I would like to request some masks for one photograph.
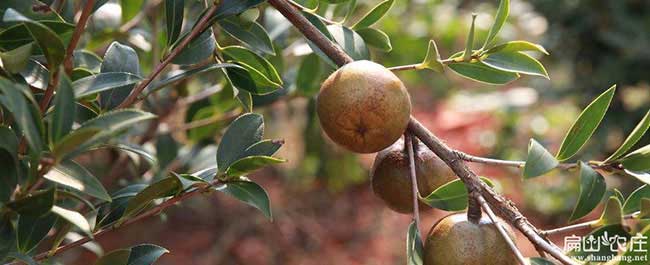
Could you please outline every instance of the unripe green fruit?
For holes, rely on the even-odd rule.
[[[477,225],[468,221],[466,213],[458,213],[447,216],[434,225],[428,235],[424,247],[424,265],[465,265],[469,264],[478,265],[514,265],[518,264],[514,255],[506,242],[490,219],[484,214]],[[515,237],[510,227],[501,222],[505,227],[508,234],[514,241]]]
[[[368,61],[355,61],[342,67],[329,76],[323,83],[317,101],[317,111],[322,128],[333,141],[352,151],[360,153],[371,153],[380,151],[395,142],[405,131],[410,117],[411,107],[409,94],[400,79],[389,70],[381,65]]]
[[[378,153],[375,159],[371,173],[372,188],[376,196],[383,200],[386,205],[393,210],[400,213],[413,213],[413,207],[412,186],[411,181],[409,159],[402,139],[399,139],[396,143]],[[451,169],[421,142],[414,140],[414,147],[416,175],[418,184],[418,189],[421,196],[426,196],[442,185],[454,179],[455,175]],[[428,209],[429,207],[419,202],[419,209]]]

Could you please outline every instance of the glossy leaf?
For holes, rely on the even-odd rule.
[[[167,45],[169,46],[177,40],[180,35],[182,27],[184,16],[184,0],[165,0],[165,18],[167,34]]]
[[[158,166],[162,169],[166,168],[177,156],[179,147],[178,144],[173,137],[169,134],[165,134],[157,137],[155,147],[156,145],[156,157],[158,162]]]
[[[343,50],[355,60],[369,60],[370,58],[369,52],[365,42],[361,36],[354,31],[349,28],[339,25],[328,25],[327,28],[334,40],[340,45]]]
[[[168,250],[159,246],[151,244],[141,244],[128,249],[117,249],[103,256],[94,263],[96,265],[152,265],[163,255],[170,252]]]
[[[35,87],[39,89],[45,90],[49,81],[49,73],[48,69],[39,62],[33,59],[29,59],[26,68],[19,73],[20,75],[25,81],[29,85]]]
[[[424,249],[423,243],[420,234],[419,230],[416,225],[415,220],[409,225],[406,243],[406,251],[407,265],[423,265]]]
[[[243,47],[237,46],[230,46],[222,49],[225,58],[228,62],[240,64],[245,70],[234,68],[227,68],[228,75],[237,88],[243,89],[255,94],[261,95],[270,93],[280,88],[282,84],[282,80],[279,75],[274,66],[264,58]]]
[[[625,169],[623,172],[626,174],[634,177],[645,184],[649,184],[650,186],[650,172],[640,172],[632,171]]]
[[[157,166],[159,163],[158,164],[158,159],[143,147],[143,146],[125,142],[120,142],[118,143],[110,143],[105,146],[109,147],[114,148],[125,151],[130,152],[139,156],[143,158],[148,161],[149,164],[153,167]]]
[[[530,75],[542,76],[548,79],[548,73],[541,63],[529,55],[521,52],[498,52],[490,55],[486,58],[482,60],[485,64],[494,68],[505,71]]]
[[[161,180],[157,182],[152,184],[140,192],[134,197],[130,199],[124,212],[120,220],[123,221],[135,215],[141,211],[146,208],[151,204],[153,200],[174,195],[181,191],[182,186],[180,181],[177,177],[173,176]]]
[[[245,150],[262,139],[264,131],[264,123],[263,118],[261,115],[253,113],[247,113],[239,117],[232,122],[222,137],[217,150],[217,165],[221,172],[225,172],[230,166],[234,162],[242,158],[245,153]]]
[[[356,30],[357,29],[361,29],[366,28],[371,26],[381,19],[390,9],[393,6],[394,0],[385,0],[376,6],[361,18],[352,28]]]
[[[10,202],[6,206],[22,215],[26,215],[41,216],[49,212],[54,204],[55,188],[49,188],[51,189],[32,192],[29,196]]]
[[[212,54],[216,46],[216,41],[213,33],[211,29],[209,29],[190,42],[177,56],[172,59],[172,63],[176,64],[185,65],[190,65],[198,63],[210,57]],[[176,47],[173,45],[172,49]]]
[[[56,94],[53,101],[54,105],[52,114],[51,123],[49,127],[49,131],[50,143],[56,143],[70,132],[75,119],[76,112],[74,92],[70,81],[67,76],[63,75],[60,78]]]
[[[27,253],[36,247],[47,235],[56,222],[57,216],[51,213],[47,209],[45,216],[29,215],[20,215],[18,219],[16,233],[18,250],[24,253]]]
[[[56,66],[60,65],[64,58],[65,46],[57,34],[46,26],[38,22],[32,20],[28,18],[11,8],[9,8],[4,12],[3,21],[16,22],[22,22],[32,36],[43,52],[51,69]]]
[[[221,26],[229,35],[238,40],[248,48],[270,55],[276,55],[270,38],[267,32],[259,23],[255,22],[244,24],[238,17],[231,17],[221,20],[219,23]]]
[[[86,218],[78,212],[70,210],[56,206],[53,206],[52,211],[53,213],[67,221],[71,224],[75,226],[92,238],[92,234],[91,227]]]
[[[550,55],[543,46],[529,42],[525,41],[511,41],[504,43],[491,48],[484,52],[488,54],[507,52],[534,51],[544,53],[542,54]]]
[[[230,16],[239,14],[249,9],[258,5],[265,1],[261,0],[222,0],[220,3],[219,8],[215,14],[213,19],[221,19]]]
[[[515,80],[519,78],[519,74],[510,72],[503,71],[489,66],[481,62],[477,61],[469,62],[464,62],[452,63],[448,65],[454,72],[464,77],[477,81],[489,84],[501,85],[506,84]]]
[[[569,220],[571,222],[583,217],[589,213],[601,202],[606,190],[606,185],[604,177],[587,165],[582,162],[579,162],[580,168],[580,191],[578,201]]]
[[[525,166],[523,175],[525,179],[533,178],[544,174],[548,172],[557,167],[559,163],[552,154],[549,153],[543,146],[533,139],[531,139],[528,146],[528,154]]]
[[[574,123],[566,135],[556,156],[558,160],[563,161],[567,160],[574,156],[586,143],[592,135],[602,120],[610,104],[616,89],[616,85],[614,85],[599,96],[586,107]]]
[[[142,80],[142,78],[134,74],[123,72],[110,72],[108,73],[102,73],[95,75],[82,78],[77,80],[72,83],[75,92],[75,96],[77,99],[94,94],[134,84]]]
[[[71,160],[67,160],[61,162],[46,174],[43,177],[54,182],[71,188],[104,201],[112,201],[106,190],[98,179],[90,172],[82,166]]]
[[[465,49],[463,53],[463,60],[469,63],[472,57],[472,53],[474,44],[475,28],[475,22],[477,15],[478,14],[473,13],[472,15],[472,19],[471,26],[469,30],[468,35],[466,40],[466,44]]]
[[[420,201],[430,206],[431,207],[447,211],[459,211],[467,208],[468,194],[464,183],[460,179],[456,179],[445,184],[439,187],[426,197],[424,198],[420,198]],[[490,180],[486,178],[481,178],[483,182],[484,182],[490,186],[494,186]]]
[[[634,151],[630,153],[621,159],[622,164],[625,169],[633,171],[650,171],[650,145],[647,145]]]
[[[390,52],[392,49],[392,47],[389,36],[387,34],[380,30],[372,28],[364,28],[355,31],[364,39],[365,43],[369,45],[379,49],[385,52]]]
[[[17,73],[24,70],[26,68],[34,46],[32,42],[30,42],[12,50],[4,52],[0,52],[0,58],[4,69],[11,73]]]
[[[317,55],[313,53],[304,57],[298,69],[298,73],[296,75],[296,87],[298,91],[307,96],[313,95],[319,91],[320,87],[320,78],[323,71],[321,63]]]
[[[626,214],[630,214],[640,210],[640,205],[641,199],[648,198],[650,198],[650,186],[646,184],[638,188],[630,194],[630,195],[625,202],[623,206],[623,213]]]
[[[606,163],[617,159],[624,155],[627,151],[633,147],[645,134],[650,126],[650,111],[648,111],[642,119],[628,136],[618,149],[609,157],[603,162]]]
[[[434,40],[430,40],[429,43],[427,50],[426,56],[421,64],[416,67],[419,69],[430,69],[435,71],[441,73],[444,71],[444,66],[441,61],[440,55],[436,44]]]
[[[83,68],[95,73],[99,72],[101,67],[102,61],[100,57],[93,53],[89,51],[83,50],[75,50],[73,54],[74,54],[74,68]]]
[[[71,152],[78,148],[81,145],[102,131],[100,128],[93,128],[89,128],[77,129],[66,135],[55,144],[52,151],[53,155],[57,160],[61,160],[67,156]]]
[[[501,0],[498,7],[497,12],[494,23],[490,29],[488,35],[484,44],[482,48],[490,48],[491,44],[494,40],[507,20],[509,14],[510,0]]]
[[[243,157],[254,156],[271,156],[275,154],[284,143],[284,141],[280,140],[264,140],[256,143],[247,148],[244,152]]]
[[[248,181],[231,181],[224,184],[215,188],[215,190],[223,192],[255,208],[261,211],[268,219],[272,220],[272,217],[270,201],[268,195],[264,189],[256,183]]]
[[[31,149],[35,152],[41,152],[43,145],[41,137],[41,123],[40,112],[34,109],[37,103],[31,98],[26,98],[25,96],[28,92],[26,87],[14,83],[1,77],[0,80],[0,102],[12,115],[17,125],[24,135]]]
[[[243,176],[248,174],[256,170],[266,166],[286,162],[286,160],[268,156],[249,156],[240,159],[232,163],[225,173],[229,176]]]
[[[117,42],[113,42],[108,48],[104,56],[100,71],[102,73],[128,73],[139,77],[141,75],[138,55],[134,49],[126,45],[121,44]],[[105,109],[113,109],[128,97],[135,85],[134,82],[117,87],[113,87],[108,90],[102,90],[100,93],[100,105]]]

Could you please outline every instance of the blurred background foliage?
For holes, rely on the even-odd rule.
[[[257,13],[247,12],[245,16],[259,16],[258,22],[267,30],[276,48],[276,55],[266,53],[285,83],[283,88],[269,95],[252,98],[257,112],[265,114],[267,138],[283,138],[286,142],[279,155],[290,162],[257,173],[253,177],[269,190],[276,220],[270,224],[257,212],[224,197],[196,198],[171,211],[161,220],[149,220],[103,238],[98,242],[107,250],[137,242],[157,243],[171,250],[172,254],[162,258],[160,264],[400,264],[404,258],[403,243],[410,216],[395,214],[372,195],[367,174],[374,155],[356,155],[335,146],[323,134],[315,117],[314,98],[320,82],[304,82],[298,78],[302,64],[318,63],[318,71],[309,73],[323,79],[335,69],[311,55],[309,46],[274,9],[262,4]],[[614,104],[594,138],[582,152],[581,160],[602,159],[614,150],[646,112],[650,103],[650,49],[650,2],[642,0],[512,0],[509,19],[499,35],[500,40],[523,39],[543,45],[551,55],[539,58],[549,71],[550,79],[526,77],[505,86],[492,86],[466,80],[449,71],[441,74],[430,71],[411,71],[398,73],[412,94],[415,116],[452,146],[470,154],[516,160],[525,160],[527,142],[532,136],[553,152],[582,108],[597,95],[613,84],[620,85]],[[157,151],[162,167],[191,173],[215,162],[216,142],[223,128],[242,110],[228,88],[220,71],[210,71],[160,90],[146,100],[147,107],[159,113],[172,112],[167,126],[154,143],[144,147]],[[444,59],[463,48],[473,12],[477,13],[477,39],[484,40],[499,1],[427,0],[398,0],[386,17],[373,27],[385,31],[390,37],[393,49],[389,52],[371,48],[372,60],[391,66],[419,63],[423,58],[430,38],[435,40]],[[148,73],[166,52],[162,0],[103,0],[93,16],[82,45],[101,56],[113,40],[133,47],[138,54],[141,72]],[[533,222],[544,228],[565,224],[578,197],[578,172],[556,172],[523,183],[518,170],[472,165],[481,174],[495,179],[499,188],[517,203]],[[110,170],[103,161],[118,159],[116,152],[90,154],[84,162],[108,184],[109,176],[140,176],[147,166],[134,155],[125,167]],[[187,29],[204,8],[204,1],[186,0],[186,19],[183,28]],[[338,21],[347,10],[346,4],[328,5],[322,1],[318,13]],[[607,177],[608,187],[617,187],[627,195],[638,181],[614,177]],[[354,22],[380,1],[359,0],[350,20]],[[220,46],[240,43],[216,24],[214,33]],[[94,254],[82,251],[64,254],[64,260],[85,264]],[[423,225],[428,226],[445,213],[433,209],[423,214]],[[71,22],[75,1],[65,1],[64,18]],[[171,102],[181,96],[184,108],[171,109]],[[126,177],[113,183],[113,191],[131,181]],[[521,240],[525,254],[534,254],[534,249]],[[196,96],[206,91],[221,91],[208,97]],[[647,135],[637,146],[650,143]]]

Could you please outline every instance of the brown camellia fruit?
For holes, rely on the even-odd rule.
[[[424,247],[424,265],[464,265],[468,264],[479,265],[514,265],[518,264],[514,255],[505,241],[499,233],[496,227],[485,213],[477,225],[467,220],[467,213],[457,213],[445,217],[433,226],[426,239]],[[503,222],[501,222],[505,227],[507,232],[514,241],[515,236],[511,228]]]
[[[363,153],[371,153],[380,151],[395,142],[403,133],[408,125],[411,109],[410,97],[405,87],[398,77],[389,70],[381,65],[368,61],[355,61],[342,67],[329,76],[323,83],[317,101],[317,111],[321,126],[328,136],[335,142],[354,152]]]
[[[413,201],[412,188],[408,155],[403,139],[400,139],[389,147],[379,152],[376,157],[371,172],[372,187],[374,192],[379,198],[383,200],[388,207],[397,212],[404,213],[412,213],[413,209]],[[455,175],[447,165],[423,144],[418,140],[413,138],[414,143],[415,165],[419,193],[423,196],[427,196],[437,188],[442,185],[454,179]],[[419,209],[428,209],[429,207],[421,203]]]

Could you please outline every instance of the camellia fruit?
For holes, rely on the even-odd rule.
[[[400,139],[389,147],[379,152],[376,157],[371,172],[372,187],[374,192],[388,207],[397,212],[404,213],[412,213],[413,207],[412,187],[410,173],[410,168],[407,150],[404,144],[404,140]],[[451,169],[427,147],[418,140],[413,137],[415,159],[414,159],[419,192],[422,196],[426,196],[442,185],[454,179],[455,175]],[[428,209],[429,207],[421,203],[419,209]]]
[[[493,222],[484,214],[477,224],[468,221],[466,213],[457,213],[445,217],[432,227],[426,239],[424,247],[424,265],[464,265],[468,264],[481,265],[518,265],[515,257],[504,238],[501,236]],[[511,228],[501,221],[510,237],[514,240],[515,236]]]
[[[360,153],[371,153],[380,151],[395,142],[405,131],[410,117],[411,105],[409,94],[400,79],[389,70],[381,65],[368,61],[356,61],[343,66],[328,77],[322,84],[317,101],[317,111],[321,126],[328,136],[336,143],[343,146],[352,151]]]

